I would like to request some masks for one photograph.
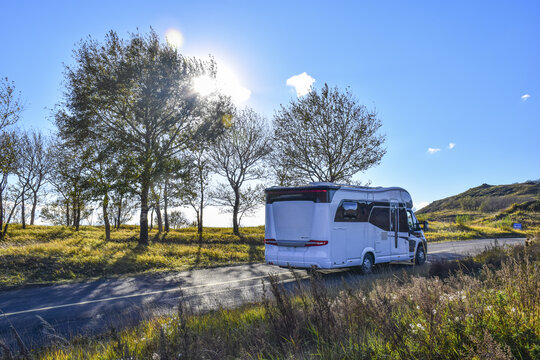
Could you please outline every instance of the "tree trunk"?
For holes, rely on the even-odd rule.
[[[148,230],[148,201],[149,185],[143,183],[141,195],[141,200],[140,223],[140,230],[139,245],[146,246],[149,244]]]
[[[4,213],[3,204],[3,192],[0,191],[0,232],[2,232],[3,228]]]
[[[157,219],[158,227],[158,233],[162,233],[163,231],[163,224],[161,212],[160,206],[158,201],[155,206]]]
[[[169,228],[168,209],[168,180],[165,181],[164,190],[164,231],[168,233],[170,229]]]
[[[198,214],[198,233],[200,237],[202,237],[203,229],[203,208],[204,198],[204,194],[205,193],[201,192],[201,197],[200,206]]]
[[[4,228],[2,232],[0,234],[0,239],[3,240],[8,230],[8,227],[15,210],[18,205],[19,198],[17,198],[14,203],[12,208],[5,222]]]
[[[81,218],[81,204],[78,200],[77,205],[76,222],[76,231],[79,231],[80,222]]]
[[[199,167],[199,171],[200,201],[200,205],[198,215],[198,222],[197,220],[198,229],[199,239],[202,240],[203,226],[203,218],[204,196],[204,181],[205,181],[200,165]]]
[[[26,229],[25,212],[25,188],[24,186],[22,190],[21,209],[21,218],[22,228],[25,229]]]
[[[76,225],[77,204],[75,200],[75,199],[73,199],[72,208],[72,224],[71,224],[74,228]]]
[[[122,206],[122,202],[123,200],[121,196],[119,201],[117,217],[116,224],[116,229],[118,230],[120,227],[121,216]]]
[[[110,241],[110,227],[108,211],[109,198],[107,192],[104,197],[102,206],[103,210],[103,216],[104,220],[105,230],[106,241]]]
[[[33,195],[33,201],[32,205],[31,214],[30,225],[34,225],[35,217],[35,213],[37,205],[38,198],[37,193],[38,192],[34,192]]]
[[[71,225],[70,212],[69,201],[66,201],[66,226],[70,226]]]
[[[235,200],[233,210],[233,233],[238,236],[240,235],[239,230],[238,215],[240,203],[240,194],[239,189],[235,188],[234,190],[235,196]]]

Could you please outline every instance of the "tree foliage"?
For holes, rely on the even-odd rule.
[[[22,103],[20,99],[20,94],[16,92],[14,82],[10,82],[7,77],[0,80],[0,131],[11,125],[15,123],[19,120],[21,112],[23,111],[23,107]]]
[[[282,106],[274,118],[274,151],[272,160],[278,182],[282,185],[293,185],[312,181],[349,182],[352,176],[379,163],[386,151],[383,147],[385,137],[378,132],[382,124],[374,112],[359,104],[348,89],[343,92],[336,88],[330,88],[325,84],[320,91],[313,90],[303,97],[293,100],[286,106]]]
[[[63,110],[57,115],[57,125],[63,135],[84,143],[91,139],[108,144],[115,143],[123,145],[117,153],[123,153],[126,159],[130,159],[133,189],[140,199],[140,244],[148,244],[148,214],[151,189],[167,170],[167,165],[172,157],[184,150],[193,139],[202,139],[220,130],[221,126],[221,117],[227,110],[228,99],[221,98],[209,100],[198,95],[192,88],[192,80],[201,74],[215,74],[215,65],[212,60],[205,62],[183,56],[172,47],[160,43],[158,36],[153,30],[148,35],[134,34],[127,40],[120,39],[115,32],[111,30],[102,44],[90,39],[83,41],[74,54],[75,64],[66,68],[66,89]]]

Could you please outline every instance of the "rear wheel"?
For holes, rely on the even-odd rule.
[[[367,253],[364,257],[361,267],[364,274],[368,274],[372,272],[374,263],[374,259],[372,254],[371,253]]]
[[[415,260],[415,264],[418,265],[422,265],[424,264],[426,260],[426,256],[425,251],[423,245],[419,245],[416,252]]]

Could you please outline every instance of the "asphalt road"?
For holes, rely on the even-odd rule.
[[[18,333],[29,348],[54,340],[54,333],[65,338],[80,334],[98,334],[113,328],[121,328],[161,314],[172,314],[181,300],[193,311],[203,311],[215,308],[233,306],[260,299],[263,293],[262,283],[269,273],[275,273],[285,282],[294,278],[288,269],[262,264],[244,265],[197,270],[175,273],[163,273],[49,286],[29,287],[0,292],[0,339],[16,349],[16,344],[12,328],[16,329]],[[428,244],[428,261],[448,260],[478,253],[494,242],[490,239],[437,243]],[[325,281],[340,283],[344,279],[368,281],[370,278],[355,271],[345,270],[331,271],[325,275]],[[499,244],[513,245],[523,243],[524,239],[498,239]],[[408,264],[394,264],[389,269],[401,269]],[[296,273],[301,277],[306,275],[305,271],[300,270]]]

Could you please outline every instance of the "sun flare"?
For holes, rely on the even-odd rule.
[[[239,79],[233,71],[229,68],[218,62],[218,70],[215,78],[206,75],[198,77],[193,80],[193,87],[195,91],[204,96],[207,96],[220,93],[229,96],[236,105],[239,105],[247,101],[251,95],[251,91],[242,85]]]
[[[168,44],[176,49],[180,49],[182,47],[184,40],[184,38],[181,32],[177,29],[172,28],[166,31],[166,40]]]

